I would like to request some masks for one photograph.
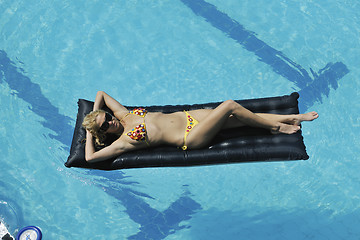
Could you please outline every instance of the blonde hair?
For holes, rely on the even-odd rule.
[[[100,131],[99,132],[100,128],[96,122],[96,117],[101,114],[103,113],[107,113],[103,110],[95,110],[86,115],[82,123],[82,125],[85,129],[89,131],[95,139],[95,143],[98,145],[103,146],[105,141],[106,135],[104,132]]]

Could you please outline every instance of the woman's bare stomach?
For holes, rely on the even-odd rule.
[[[155,145],[166,144],[174,145],[179,147],[183,146],[184,142],[184,136],[186,128],[187,123],[186,118],[186,114],[183,112],[177,112],[168,114],[160,113],[149,112],[146,117],[145,122],[147,127],[148,137],[151,144]],[[200,122],[212,111],[209,109],[201,109],[197,110],[187,111],[191,116]]]
[[[153,113],[149,112],[146,117],[145,121],[147,129],[148,137],[150,144],[153,145],[168,144],[178,146],[182,146],[184,142],[184,135],[187,122],[186,121],[186,117],[184,112],[177,112],[168,114],[160,113]]]

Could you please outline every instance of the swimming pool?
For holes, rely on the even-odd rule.
[[[29,225],[41,227],[45,239],[353,239],[358,239],[360,218],[359,146],[360,108],[359,102],[360,30],[360,3],[356,1],[222,1],[218,0],[134,1],[101,2],[97,1],[52,1],[52,3],[14,0],[0,2],[0,109],[2,118],[0,126],[0,218],[5,220],[11,232]],[[104,90],[126,105],[184,104],[284,95],[299,90],[301,112],[315,110],[321,115],[319,119],[303,126],[304,139],[310,159],[306,161],[240,164],[183,168],[153,168],[105,172],[79,169],[68,169],[64,167],[71,141],[78,98],[94,99],[97,90]]]

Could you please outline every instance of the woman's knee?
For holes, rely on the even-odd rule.
[[[232,113],[236,110],[243,109],[243,107],[239,104],[233,100],[227,100],[223,102],[224,108],[225,108],[231,112]]]

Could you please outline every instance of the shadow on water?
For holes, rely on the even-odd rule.
[[[107,194],[108,194],[119,200],[126,209],[126,212],[133,221],[141,225],[140,232],[128,238],[129,239],[163,239],[179,230],[186,228],[190,228],[190,226],[180,226],[179,224],[184,221],[189,220],[194,213],[201,209],[200,205],[190,197],[190,193],[185,190],[181,197],[172,203],[170,205],[167,209],[161,212],[153,208],[142,199],[146,198],[154,200],[150,195],[135,191],[132,189],[123,186],[130,185],[134,186],[137,182],[126,181],[126,176],[120,176],[117,171],[108,172],[98,171],[98,174],[102,176],[103,178],[99,180],[97,184],[103,188]],[[118,180],[114,182],[114,176]]]

